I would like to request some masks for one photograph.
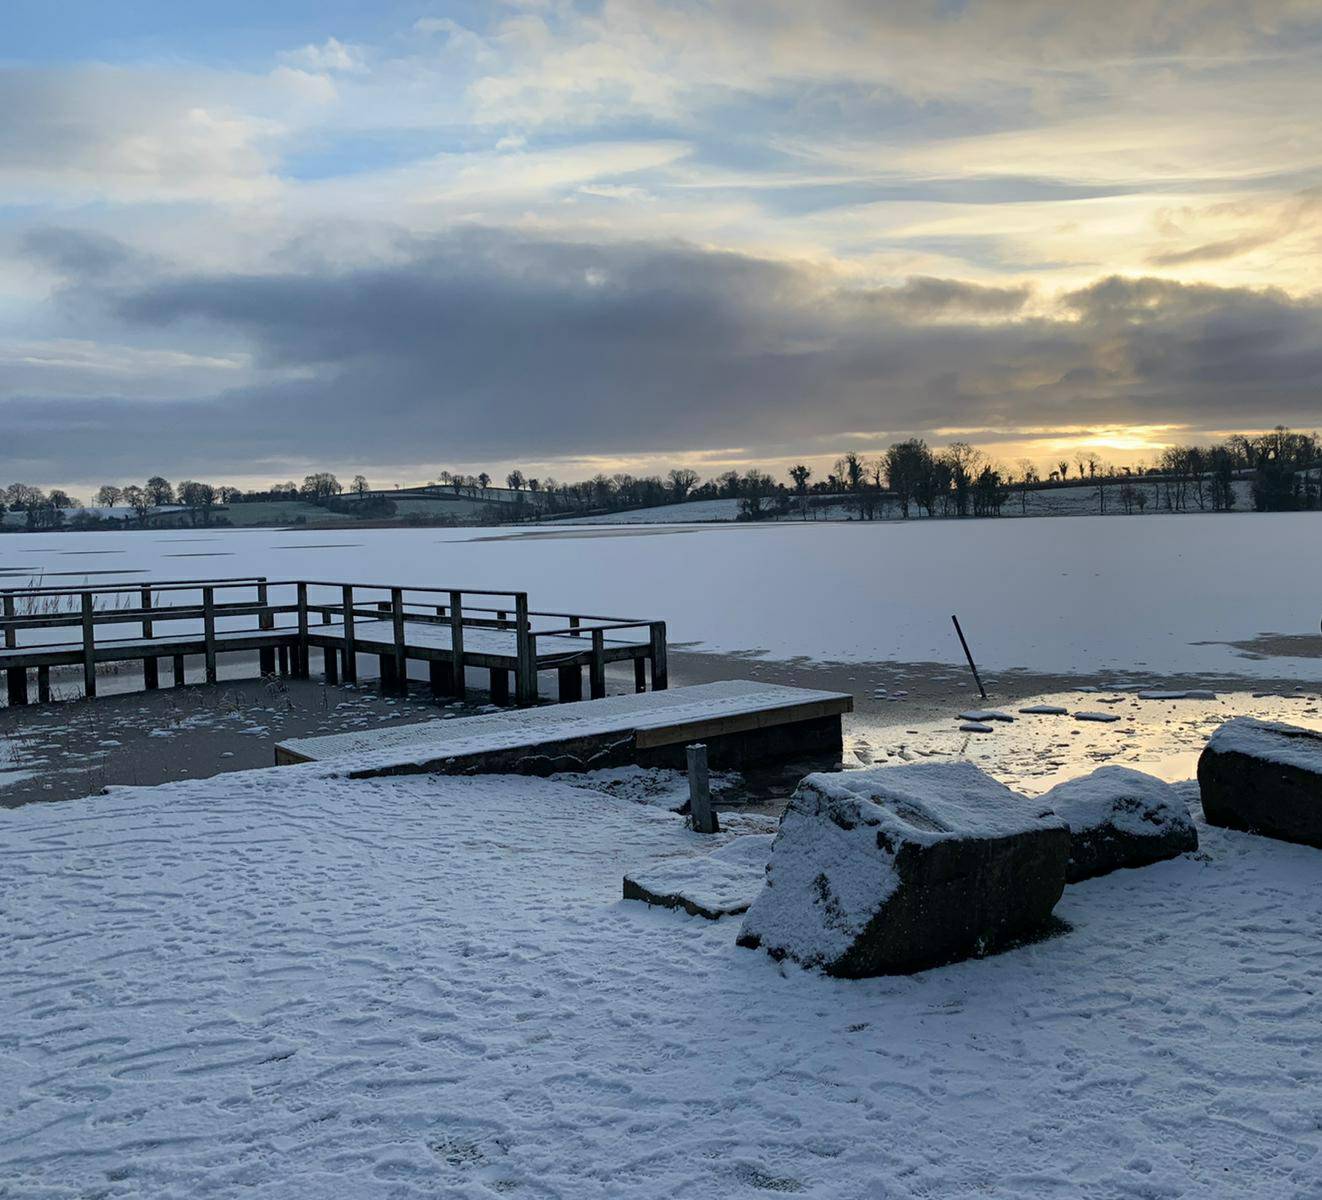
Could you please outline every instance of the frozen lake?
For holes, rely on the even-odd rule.
[[[673,646],[838,662],[963,663],[948,617],[958,613],[981,663],[994,671],[1015,668],[1046,674],[1207,674],[1322,680],[1322,641],[1317,637],[1322,598],[1322,515],[1311,513],[848,524],[532,528],[528,529],[170,530],[116,533],[20,534],[0,537],[0,580],[17,585],[39,576],[49,584],[249,575],[530,591],[534,607],[667,619]],[[1245,647],[1261,635],[1281,635]]]

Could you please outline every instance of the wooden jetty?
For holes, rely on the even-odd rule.
[[[846,694],[736,680],[575,703],[286,741],[275,746],[276,765],[321,762],[357,778],[416,773],[515,773],[541,775],[629,764],[684,766],[686,745],[702,740],[714,765],[727,766],[813,754],[840,754],[842,714],[852,711],[852,697]]]
[[[206,682],[216,682],[219,655],[258,652],[261,674],[309,678],[311,651],[321,650],[326,681],[357,682],[359,655],[376,656],[383,690],[404,692],[409,661],[426,662],[434,694],[464,697],[468,670],[486,670],[491,698],[498,703],[514,702],[525,707],[539,702],[538,673],[556,671],[560,701],[582,700],[584,670],[592,698],[604,697],[607,664],[632,662],[635,691],[658,690],[668,687],[665,622],[530,610],[527,592],[241,577],[109,584],[68,588],[0,589],[0,669],[5,675],[10,706],[29,702],[29,672],[36,672],[39,701],[51,700],[51,668],[81,666],[85,696],[96,697],[98,666],[140,660],[145,689],[159,687],[161,658],[172,661],[174,685],[184,684],[186,656],[202,657]]]

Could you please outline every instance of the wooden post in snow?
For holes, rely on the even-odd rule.
[[[720,832],[719,821],[711,803],[709,780],[707,747],[703,744],[693,744],[686,747],[692,828],[698,832],[712,834]]]

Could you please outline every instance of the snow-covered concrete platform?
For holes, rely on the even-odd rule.
[[[1202,853],[1070,887],[1056,910],[1073,934],[903,979],[835,980],[735,948],[738,925],[620,899],[621,873],[711,847],[675,814],[543,779],[420,777],[353,781],[311,766],[251,772],[0,813],[0,1115],[0,1191],[7,1197],[333,1197],[476,1196],[746,1200],[778,1194],[833,1198],[1168,1197],[1249,1200],[1316,1195],[1322,1157],[1316,1036],[1322,1013],[1322,852],[1201,824]]]
[[[686,744],[704,740],[714,763],[734,764],[751,755],[770,758],[840,751],[841,715],[852,710],[852,697],[847,694],[736,680],[465,718],[429,721],[402,727],[287,741],[276,745],[276,763],[328,762],[355,778],[423,772],[471,774],[499,771],[542,775],[638,762],[658,765],[681,761]]]

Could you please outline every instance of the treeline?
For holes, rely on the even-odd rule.
[[[848,451],[820,478],[805,464],[790,466],[783,481],[757,468],[741,473],[732,469],[705,481],[691,468],[677,468],[664,475],[599,474],[591,479],[568,483],[528,476],[516,469],[506,474],[503,496],[493,496],[491,475],[442,471],[429,485],[471,499],[513,501],[489,506],[485,514],[492,520],[520,520],[535,506],[538,515],[587,515],[713,499],[737,500],[741,519],[799,514],[804,519],[841,504],[862,520],[919,516],[997,516],[1015,498],[1025,514],[1030,494],[1053,488],[1094,488],[1098,513],[1118,506],[1127,513],[1146,509],[1232,511],[1238,503],[1237,483],[1245,484],[1256,511],[1292,511],[1322,508],[1322,445],[1316,433],[1299,433],[1280,426],[1260,435],[1235,435],[1212,445],[1171,445],[1149,465],[1116,468],[1089,451],[1059,460],[1043,480],[1033,462],[1023,459],[1011,470],[965,441],[931,449],[921,438],[894,443],[884,453],[871,457]],[[393,517],[397,507],[359,473],[346,488],[333,473],[319,472],[256,491],[189,480],[174,484],[158,474],[139,484],[101,486],[94,499],[98,507],[119,509],[142,524],[161,512],[180,511],[195,524],[225,523],[214,515],[216,507],[243,501],[302,501],[364,517]],[[64,491],[16,483],[0,490],[0,509],[26,513],[27,528],[94,527],[107,522]]]
[[[270,489],[244,491],[236,487],[189,480],[173,484],[161,475],[153,476],[142,484],[103,484],[94,495],[94,508],[86,508],[79,499],[58,488],[47,491],[20,482],[0,489],[0,512],[25,512],[28,529],[94,528],[133,519],[142,524],[163,513],[180,512],[194,524],[225,524],[224,519],[215,517],[216,508],[245,501],[301,499],[332,509],[344,506],[340,498],[345,489],[333,474],[321,472],[306,476],[301,486],[292,482],[273,484]],[[395,505],[380,500],[352,510],[359,515],[392,516]],[[360,497],[370,490],[365,478],[358,474],[350,487]],[[123,510],[123,518],[102,516],[103,509]]]

